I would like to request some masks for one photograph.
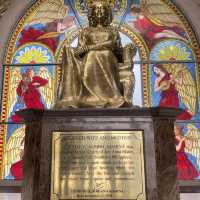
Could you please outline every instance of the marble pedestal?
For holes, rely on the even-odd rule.
[[[59,110],[48,110],[44,111],[40,110],[24,110],[17,113],[25,119],[26,125],[25,149],[24,162],[24,172],[23,197],[24,200],[50,200],[51,180],[52,148],[52,133],[55,131],[100,131],[123,131],[142,130],[144,139],[145,176],[146,194],[146,200],[179,200],[178,196],[176,174],[176,152],[175,150],[173,129],[175,118],[181,112],[178,110],[163,108],[144,108],[138,109],[123,108],[119,109],[74,109],[58,111]]]

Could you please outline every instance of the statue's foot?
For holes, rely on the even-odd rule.
[[[61,101],[56,101],[56,102],[53,108],[57,110],[62,110],[72,108],[78,108],[78,105],[77,107],[76,103],[68,101],[60,100]]]
[[[140,106],[136,105],[135,105],[131,102],[124,102],[123,106],[122,107],[135,108],[140,108]]]

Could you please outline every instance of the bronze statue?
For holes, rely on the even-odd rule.
[[[114,28],[110,26],[112,19],[112,10],[104,1],[98,1],[93,3],[88,12],[89,27],[84,28],[80,33],[78,37],[78,46],[75,48],[64,46],[63,58],[62,75],[58,90],[58,97],[54,107],[57,109],[61,109],[69,107],[79,108],[77,107],[85,107],[106,108],[104,107],[116,108],[124,106],[132,106],[132,95],[134,88],[134,75],[132,71],[133,65],[133,57],[136,53],[136,47],[132,44],[127,45],[126,47],[122,48],[119,32]]]

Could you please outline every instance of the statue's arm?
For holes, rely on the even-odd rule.
[[[92,50],[96,50],[109,49],[113,48],[113,41],[109,41],[98,43],[99,44],[89,45],[87,43],[87,38],[86,38],[88,34],[89,29],[86,29],[82,31],[79,35],[78,40],[78,44],[76,48],[74,48],[74,51],[76,55],[81,56],[79,55],[84,54]]]
[[[128,44],[123,48],[123,62],[124,64],[128,64],[132,65],[133,63],[133,59],[135,56],[137,52],[137,50],[136,46],[132,43]]]
[[[77,47],[73,48],[74,52],[75,55],[80,57],[85,56],[83,55],[89,51],[89,47],[87,45],[87,40],[85,34],[86,36],[86,32],[87,31],[83,30],[79,33],[78,39],[78,43]]]
[[[123,49],[120,36],[118,31],[115,31],[114,38],[115,36],[114,40],[113,51],[118,60],[119,63],[122,63],[123,61]]]
[[[105,42],[104,42],[93,45],[88,46],[88,50],[90,51],[91,50],[99,50],[108,49],[112,49],[113,47],[113,42],[111,41],[107,41]]]

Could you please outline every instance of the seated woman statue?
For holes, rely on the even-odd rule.
[[[106,108],[104,107],[116,108],[124,106],[132,106],[132,95],[134,87],[134,75],[132,71],[133,61],[133,57],[136,53],[136,49],[134,45],[130,44],[123,48],[122,47],[119,32],[114,28],[110,26],[112,19],[112,9],[103,1],[98,1],[93,3],[88,12],[89,27],[84,28],[80,33],[78,37],[78,46],[74,48],[64,46],[63,55],[62,78],[58,90],[58,97],[55,103],[55,109],[62,109],[70,107],[78,108],[79,107],[85,107]]]

